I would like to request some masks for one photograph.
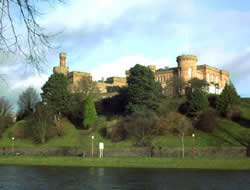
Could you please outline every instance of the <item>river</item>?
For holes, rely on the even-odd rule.
[[[51,167],[17,166],[0,166],[0,190],[60,190],[138,190],[207,190],[219,190],[223,189],[228,190],[250,190],[250,171],[207,170],[181,169],[145,169],[123,168],[92,168],[56,167]]]

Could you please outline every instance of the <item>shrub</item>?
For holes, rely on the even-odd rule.
[[[195,88],[191,94],[191,96],[190,96],[188,101],[190,106],[189,107],[189,112],[191,113],[195,113],[206,110],[208,107],[208,103],[209,105],[208,99],[206,93],[201,90],[202,89]]]
[[[100,135],[104,138],[108,137],[107,136],[107,128],[105,127],[103,127],[98,130],[98,131]]]
[[[218,99],[219,96],[214,94],[213,95],[209,95],[208,97],[209,105],[213,108],[215,109],[216,107],[216,103]]]
[[[118,122],[111,127],[111,131],[108,135],[108,136],[111,140],[113,142],[119,142],[125,139],[127,135],[127,131],[125,129],[125,125],[124,121],[120,121]]]
[[[240,107],[236,105],[230,105],[227,109],[226,114],[226,118],[234,121],[239,121],[241,119],[242,115],[242,111]]]
[[[191,121],[185,116],[177,112],[170,112],[167,116],[165,122],[166,120],[167,130],[175,135],[181,135],[183,132],[186,135],[191,135],[194,129],[193,128]]]
[[[135,146],[150,146],[152,143],[154,129],[156,118],[155,114],[152,112],[136,112],[126,118],[124,122],[125,122],[125,128],[129,135],[133,138],[135,142]]]
[[[85,101],[84,104],[84,108],[83,115],[84,117],[83,122],[83,126],[86,128],[88,128],[95,125],[97,120],[97,114],[95,108],[94,102],[92,97],[90,94]]]
[[[216,103],[216,108],[220,113],[221,115],[226,116],[227,112],[228,112],[228,108],[231,106],[236,105],[240,103],[240,98],[237,93],[237,92],[232,83],[231,82],[228,86],[226,83],[226,85],[219,97]]]
[[[198,120],[195,126],[196,126],[196,128],[202,131],[210,133],[214,131],[216,129],[216,125],[217,117],[216,111],[215,111],[211,109],[210,109],[206,111],[201,114],[198,118]]]
[[[163,136],[168,134],[170,131],[167,121],[167,116],[163,116],[161,117],[156,120],[154,134],[157,135]]]

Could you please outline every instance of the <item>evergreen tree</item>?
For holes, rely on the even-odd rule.
[[[226,85],[219,97],[216,103],[216,109],[223,115],[225,115],[229,107],[237,104],[240,102],[240,98],[233,84],[231,83],[228,85],[227,83]]]
[[[69,110],[70,98],[70,93],[68,90],[68,81],[65,75],[60,73],[53,73],[48,80],[44,85],[42,88],[42,91],[44,92],[41,93],[42,101],[47,104],[51,106],[56,113],[58,113],[60,112],[64,114],[67,114]]]
[[[84,116],[83,123],[84,128],[87,128],[92,126],[96,124],[97,116],[97,115],[94,102],[93,99],[93,98],[90,94],[85,101],[84,103],[83,118]]]
[[[131,113],[134,112],[138,111],[151,110],[155,110],[159,107],[158,106],[159,99],[161,95],[161,87],[159,83],[155,81],[154,74],[149,68],[138,64],[131,68],[130,70],[130,74],[127,81],[128,83],[128,90],[127,94],[128,96],[128,100],[127,111]]]
[[[194,113],[206,110],[207,109],[209,104],[208,99],[206,93],[199,88],[194,88],[193,91],[190,96],[188,101],[189,103],[189,111]]]

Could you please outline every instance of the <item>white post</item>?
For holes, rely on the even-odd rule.
[[[99,157],[102,158],[103,158],[104,144],[105,143],[101,142],[99,144],[99,153],[100,151]]]
[[[92,149],[91,150],[92,156],[93,158],[94,150],[94,136],[91,137],[92,141]]]

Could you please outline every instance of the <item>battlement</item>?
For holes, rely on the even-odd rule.
[[[182,61],[191,60],[197,62],[198,60],[197,56],[191,55],[181,55],[177,57],[176,60],[178,63]]]

